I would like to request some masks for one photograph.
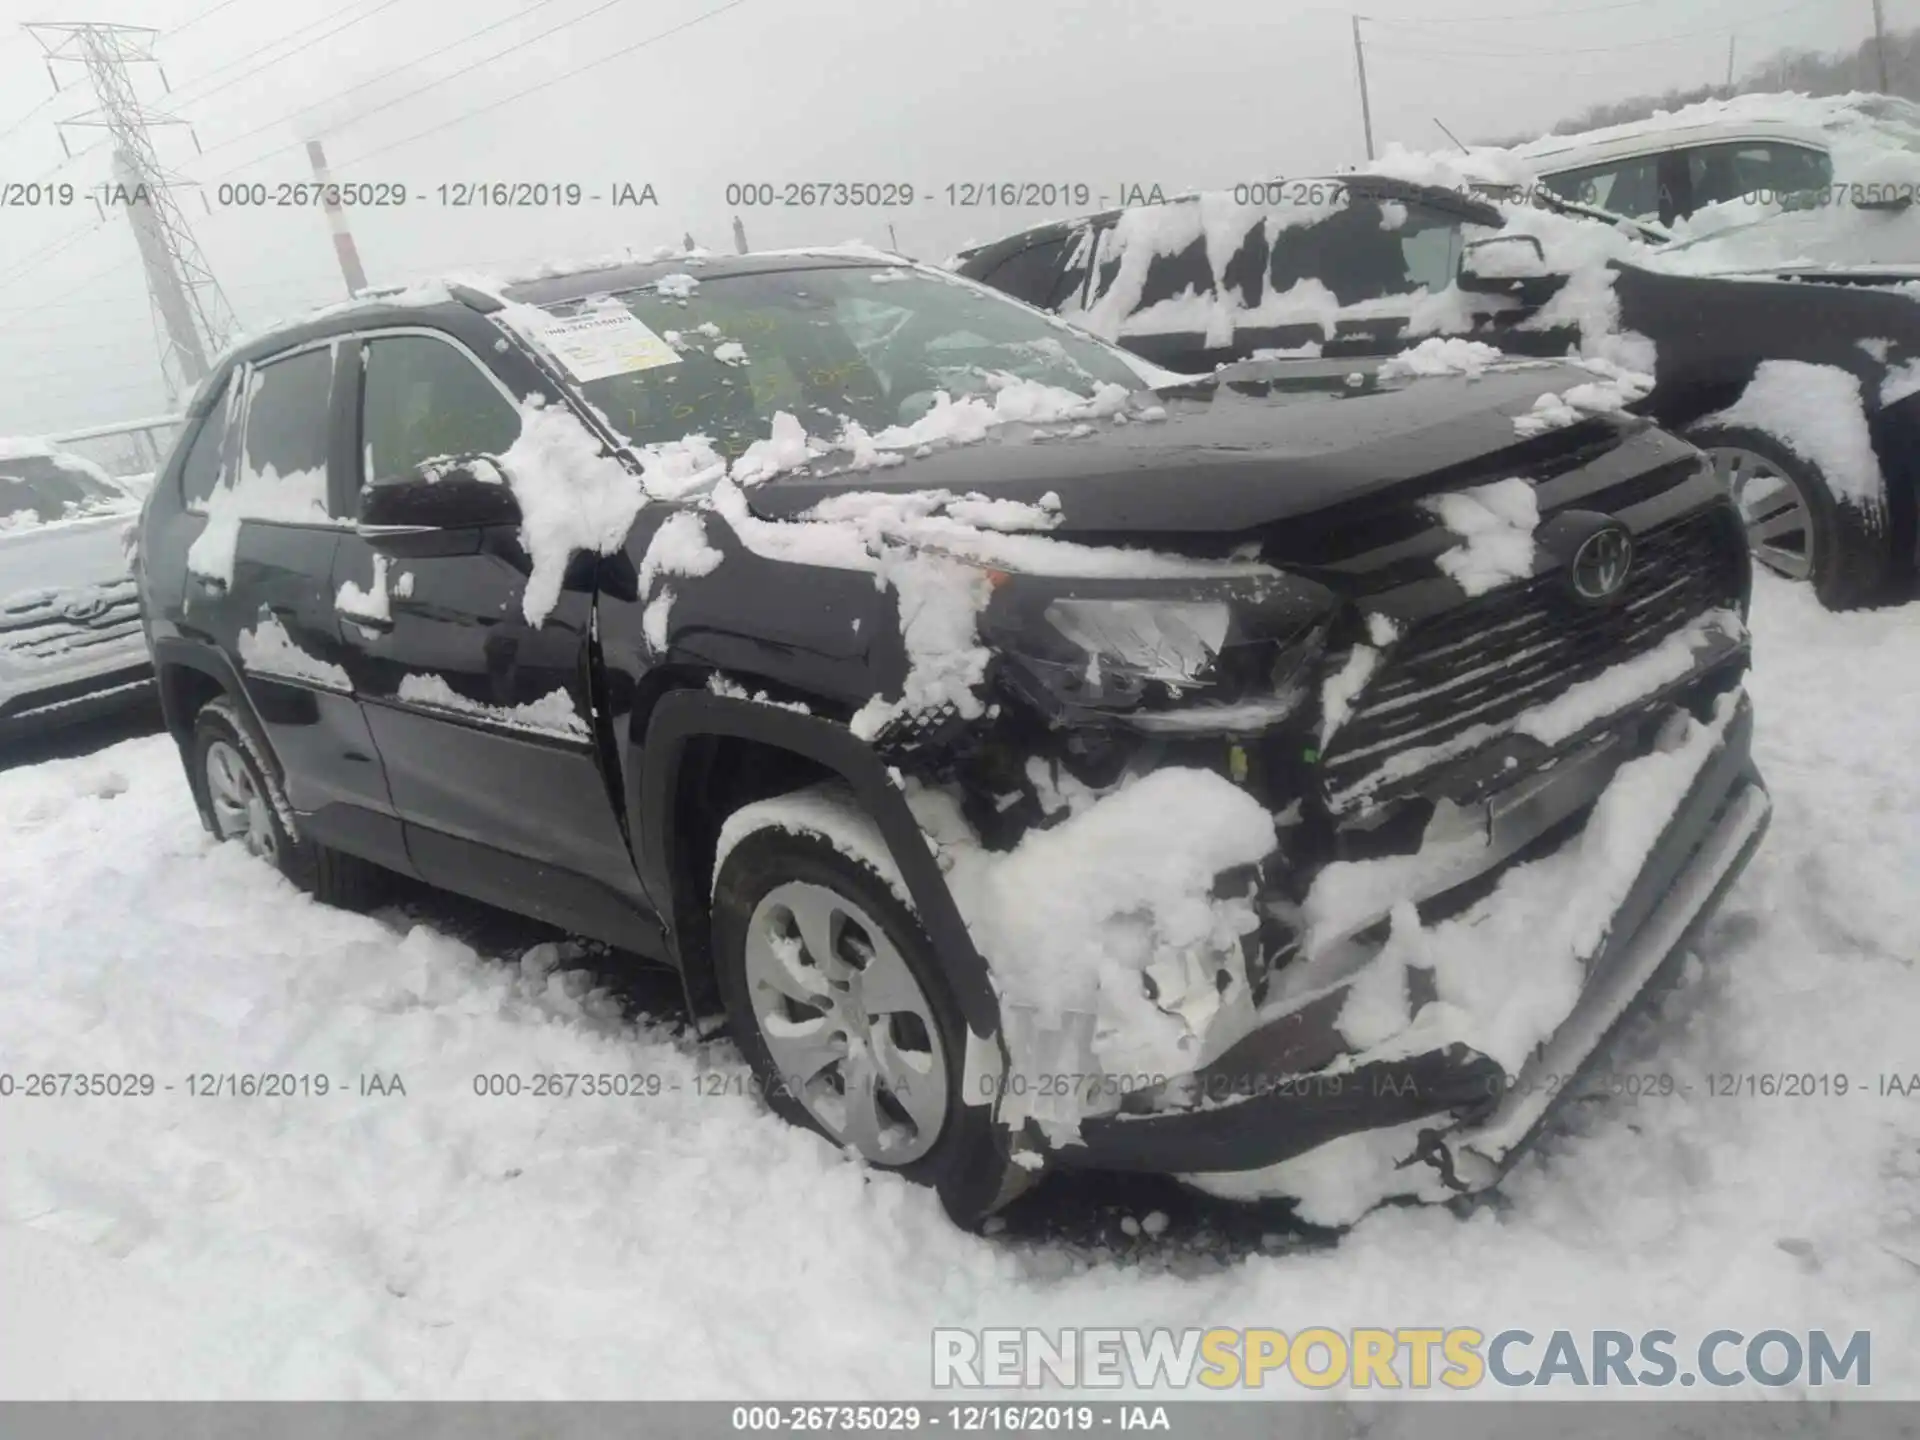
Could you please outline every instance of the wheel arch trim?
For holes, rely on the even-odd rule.
[[[682,968],[706,959],[680,953],[685,905],[707,903],[706,891],[690,897],[677,888],[674,811],[685,750],[690,742],[706,737],[744,740],[791,752],[822,765],[846,783],[879,832],[953,987],[970,1032],[998,1042],[1000,1005],[985,961],[979,953],[904,795],[875,751],[836,721],[704,691],[679,690],[660,698],[651,715],[639,764],[628,767],[626,805],[639,824],[642,880],[668,924],[669,942]]]

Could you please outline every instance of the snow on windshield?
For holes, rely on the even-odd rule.
[[[31,438],[0,437],[0,529],[16,530],[126,507],[132,502],[98,467],[83,459],[53,450],[46,442]]]
[[[998,296],[908,267],[839,266],[705,278],[673,274],[647,288],[545,308],[546,319],[527,326],[537,335],[590,322],[622,331],[622,342],[642,363],[616,373],[576,370],[582,392],[619,432],[639,446],[678,441],[696,433],[731,462],[758,445],[791,464],[799,434],[782,414],[816,435],[904,432],[940,408],[972,399],[991,404],[1014,381],[1085,395],[1142,388],[1138,372],[1122,357]]]

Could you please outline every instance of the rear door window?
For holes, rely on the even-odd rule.
[[[1272,242],[1269,281],[1273,293],[1282,294],[1304,281],[1317,280],[1344,306],[1407,294],[1423,286],[1436,291],[1451,283],[1458,246],[1458,222],[1411,202],[1354,199],[1325,219],[1311,225],[1292,225],[1279,229]]]
[[[324,345],[258,366],[249,373],[242,448],[234,496],[241,513],[287,521],[328,520],[327,465],[333,346]]]
[[[230,379],[221,388],[196,433],[183,463],[181,481],[184,504],[191,510],[204,510],[213,491],[221,479],[223,457],[228,429],[228,413],[231,385]]]

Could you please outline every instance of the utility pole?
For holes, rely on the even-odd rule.
[[[1883,9],[1882,0],[1872,0],[1872,7],[1874,23],[1876,63],[1879,92],[1883,94],[1891,94],[1887,65]]]
[[[321,198],[336,254],[350,297],[355,297],[367,288],[367,278],[330,174],[321,141],[308,140],[306,148],[315,179],[321,190]]]
[[[744,255],[750,252],[742,220],[740,216],[736,214],[733,218],[732,227],[737,252]]]
[[[1726,72],[1725,89],[1731,96],[1734,82],[1734,63],[1737,34],[1730,32],[1729,37]]]
[[[55,60],[83,64],[99,105],[95,109],[58,124],[62,147],[71,158],[63,127],[73,125],[106,130],[113,145],[113,182],[106,199],[125,205],[141,257],[155,320],[162,339],[162,370],[170,395],[176,402],[208,373],[209,359],[237,330],[236,320],[171,190],[184,182],[161,166],[150,131],[154,126],[186,123],[174,117],[145,107],[134,87],[127,67],[132,63],[159,63],[152,52],[158,32],[152,28],[88,23],[31,23],[24,27],[39,41],[58,92]]]
[[[1360,24],[1363,18],[1355,14],[1352,18],[1352,29],[1363,121],[1366,155],[1369,161],[1375,159],[1370,111],[1370,104]]]

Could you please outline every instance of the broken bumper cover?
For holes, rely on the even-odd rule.
[[[1752,709],[1740,693],[1719,739],[1675,805],[1595,952],[1585,957],[1585,978],[1570,1012],[1516,1073],[1466,1044],[1447,1044],[1390,1059],[1368,1060],[1344,1039],[1338,1025],[1349,987],[1332,988],[1256,1029],[1192,1078],[1192,1108],[1107,1114],[1082,1120],[1077,1141],[1050,1151],[1050,1164],[1180,1174],[1209,1190],[1238,1198],[1289,1194],[1287,1174],[1262,1174],[1342,1138],[1371,1133],[1385,1140],[1400,1177],[1386,1193],[1436,1198],[1487,1188],[1497,1180],[1641,997],[1715,909],[1756,849],[1768,822],[1772,804],[1751,760]]]

